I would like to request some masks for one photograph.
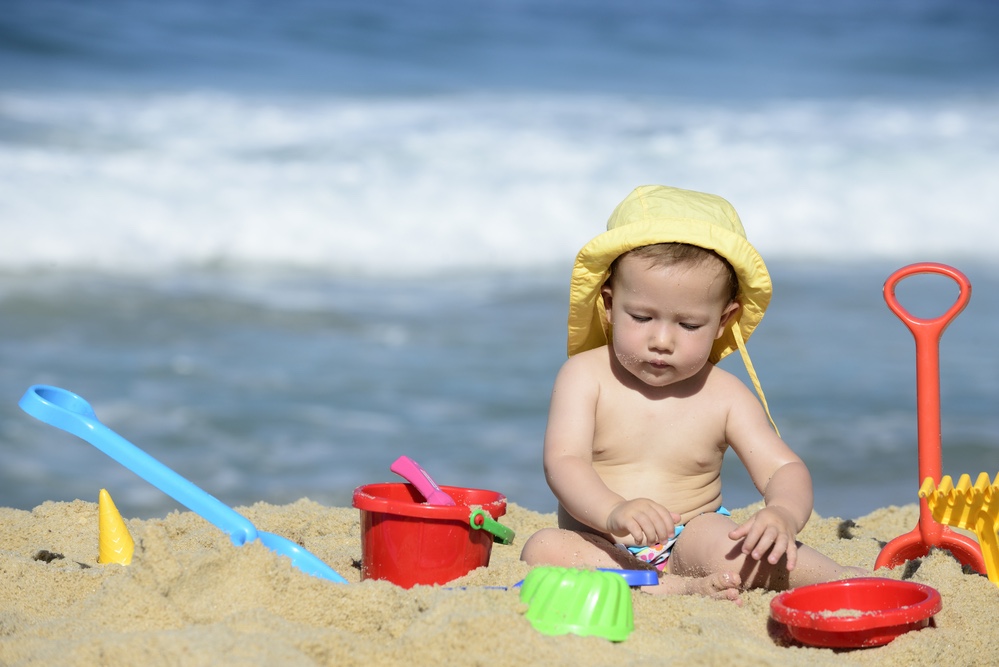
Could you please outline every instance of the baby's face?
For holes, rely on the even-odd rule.
[[[655,267],[649,260],[628,255],[619,261],[610,285],[603,293],[609,321],[612,325],[613,351],[619,363],[636,378],[653,387],[667,386],[694,376],[706,365],[714,342],[723,332],[728,321],[738,309],[738,304],[728,300],[727,273],[721,261],[707,261],[694,265]]]

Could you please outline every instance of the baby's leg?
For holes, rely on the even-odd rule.
[[[797,564],[792,572],[787,572],[786,557],[782,558],[772,566],[765,558],[758,561],[741,552],[742,541],[733,541],[727,535],[738,526],[730,518],[716,514],[704,514],[688,522],[674,547],[669,561],[671,572],[685,576],[704,576],[713,572],[737,572],[748,587],[780,590],[867,574],[864,569],[842,566],[814,549],[798,543]]]
[[[844,566],[812,548],[798,542],[797,563],[795,568],[789,575],[789,583],[791,587],[796,587],[862,576],[869,576],[873,573],[860,567]],[[777,565],[786,569],[786,563],[783,559]]]
[[[547,528],[537,532],[528,539],[522,550],[521,559],[531,565],[552,565],[561,567],[627,569],[651,569],[649,565],[637,559],[628,552],[613,545],[603,538],[596,535],[555,528]],[[677,594],[702,595],[721,599],[738,600],[741,580],[737,573],[721,571],[698,577],[681,577],[661,574],[658,586],[642,587],[645,591],[656,594]]]
[[[520,559],[531,565],[548,565],[583,568],[592,567],[618,569],[636,569],[636,566],[646,570],[649,566],[638,561],[630,553],[611,544],[600,536],[557,528],[547,528],[539,531],[530,537],[524,545]]]

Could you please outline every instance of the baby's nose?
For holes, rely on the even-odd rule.
[[[655,328],[652,336],[650,340],[650,347],[656,351],[669,352],[673,351],[674,341],[674,337],[670,327],[663,325]]]

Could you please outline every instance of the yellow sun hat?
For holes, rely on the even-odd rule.
[[[740,311],[713,346],[709,360],[714,364],[737,348],[765,407],[766,402],[754,369],[745,348],[745,343],[760,322],[771,299],[772,285],[769,273],[760,255],[748,241],[738,214],[728,201],[715,195],[656,185],[645,185],[634,189],[612,212],[607,224],[607,230],[587,243],[577,255],[571,278],[568,326],[568,356],[608,344],[609,327],[600,291],[608,277],[611,264],[620,255],[635,248],[660,243],[683,243],[713,250],[730,263],[738,278]]]

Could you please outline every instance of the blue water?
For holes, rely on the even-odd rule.
[[[776,279],[774,305],[749,345],[779,427],[814,472],[818,512],[857,517],[881,505],[914,503],[917,483],[913,338],[884,304],[880,286],[893,270],[913,261],[943,261],[966,271],[975,289],[971,303],[947,330],[941,345],[944,473],[999,472],[999,356],[992,341],[999,310],[999,225],[999,6],[991,2],[916,1],[818,3],[717,1],[700,3],[516,1],[360,2],[101,2],[25,0],[6,3],[0,25],[0,505],[29,509],[45,500],[91,499],[105,486],[126,516],[160,516],[177,505],[90,447],[23,414],[15,403],[31,383],[58,384],[86,396],[106,423],[229,504],[312,499],[346,506],[356,485],[394,479],[387,466],[402,453],[419,460],[441,483],[496,489],[533,510],[553,509],[539,464],[551,380],[564,358],[567,283],[574,253],[602,227],[612,207],[638,183],[664,183],[722,194],[734,204]],[[955,294],[947,279],[905,281],[905,304],[929,317],[944,312]],[[726,469],[726,504],[739,507],[757,497],[733,458]]]

